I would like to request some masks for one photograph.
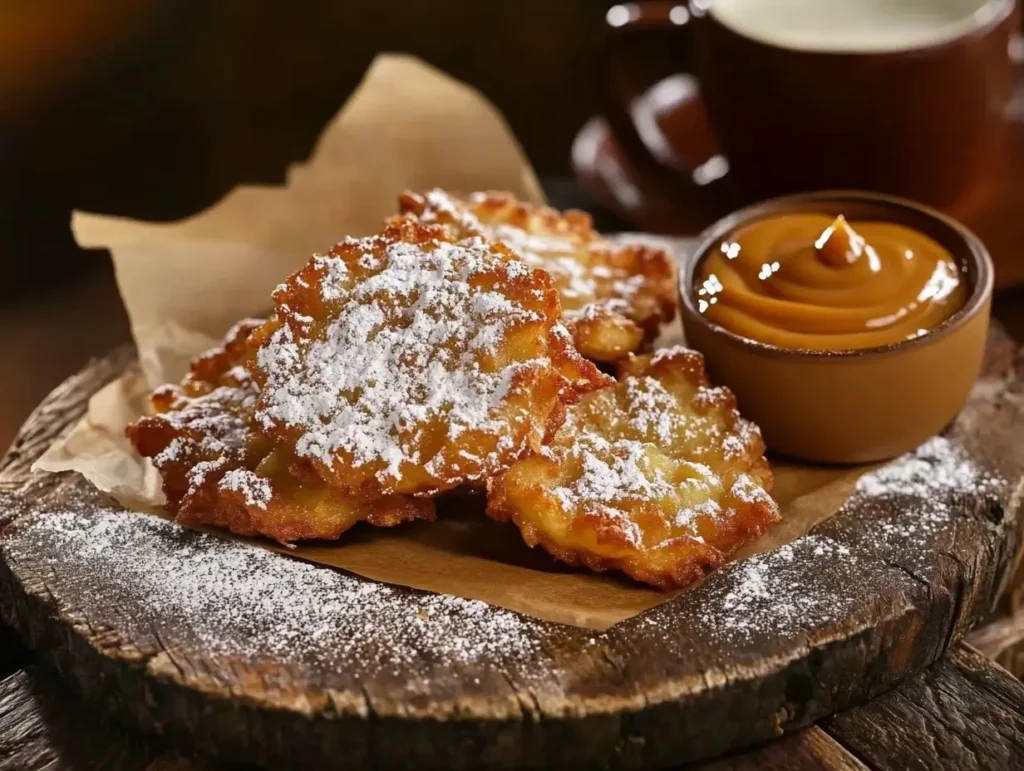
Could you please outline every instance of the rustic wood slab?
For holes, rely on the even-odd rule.
[[[83,695],[125,722],[208,753],[279,767],[413,768],[426,767],[662,767],[722,755],[863,702],[934,661],[988,611],[1014,570],[1024,521],[1018,512],[1024,456],[1024,404],[1014,346],[997,334],[990,348],[986,377],[942,446],[925,450],[895,472],[949,476],[949,486],[857,497],[811,535],[778,552],[717,571],[700,587],[602,634],[522,618],[510,612],[402,588],[390,588],[122,511],[76,475],[33,476],[27,468],[50,441],[80,416],[91,393],[131,364],[131,352],[120,351],[94,364],[56,390],[30,418],[0,473],[0,605],[3,617]],[[986,483],[962,489],[954,478],[968,469]],[[955,450],[962,468],[937,457]]]
[[[938,766],[961,769],[1024,769],[1024,684],[971,648],[960,646],[950,652],[943,663],[906,682],[902,687],[880,696],[866,706],[834,716],[825,722],[825,729],[871,767],[927,771]]]
[[[50,672],[43,671],[39,665],[33,665],[0,680],[0,768],[4,771],[147,771],[214,771],[215,766],[191,753],[183,754],[110,725],[106,725],[93,714]]]
[[[863,707],[855,708],[816,726],[806,728],[737,755],[690,767],[690,771],[905,771],[912,768],[933,771],[967,771],[1020,766],[1024,752],[1024,728],[1020,725],[1024,707],[1024,687],[1005,671],[961,644],[936,664]],[[242,766],[217,764],[188,751],[179,751],[104,724],[51,673],[35,664],[0,681],[0,770],[19,771],[229,771],[243,771]]]
[[[1024,678],[1024,608],[1018,607],[1014,610],[991,620],[975,629],[968,638],[969,642],[986,656],[992,659],[1018,678]],[[1019,573],[1013,588],[1019,587]]]

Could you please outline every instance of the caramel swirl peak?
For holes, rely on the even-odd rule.
[[[865,239],[853,229],[841,213],[835,219],[828,228],[824,230],[815,243],[815,250],[819,260],[826,265],[833,267],[842,267],[854,264],[861,258],[866,247]]]

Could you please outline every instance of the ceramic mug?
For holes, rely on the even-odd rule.
[[[1016,26],[1015,0],[691,0],[689,4],[651,0],[612,7],[607,14],[608,38],[600,72],[606,118],[632,160],[675,172],[676,185],[713,188],[728,168],[729,185],[741,188],[744,199],[832,187],[879,190],[942,207],[961,199],[992,171],[1004,139],[1005,111],[1013,90],[1013,66],[1009,48]],[[673,124],[660,119],[658,102],[668,96],[680,103],[679,89],[692,90],[691,111]],[[663,93],[673,83],[674,94]]]

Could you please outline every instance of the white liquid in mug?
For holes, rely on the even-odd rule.
[[[955,39],[991,21],[1006,11],[1006,0],[712,0],[710,13],[723,25],[744,36],[782,48],[826,52],[872,52],[907,50],[935,45]]]

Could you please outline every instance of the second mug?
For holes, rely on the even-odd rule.
[[[617,6],[608,12],[609,35],[601,73],[606,116],[630,155],[664,155],[634,118],[645,87],[673,72],[695,77],[715,140],[728,162],[730,179],[748,196],[764,197],[781,193],[838,187],[880,190],[942,207],[961,199],[995,167],[1004,140],[1005,110],[1013,90],[1013,66],[1009,49],[1016,18],[1014,0],[694,0],[687,4],[653,1]],[[693,137],[675,136],[669,130],[663,143],[684,143]],[[683,135],[688,128],[673,126]]]

